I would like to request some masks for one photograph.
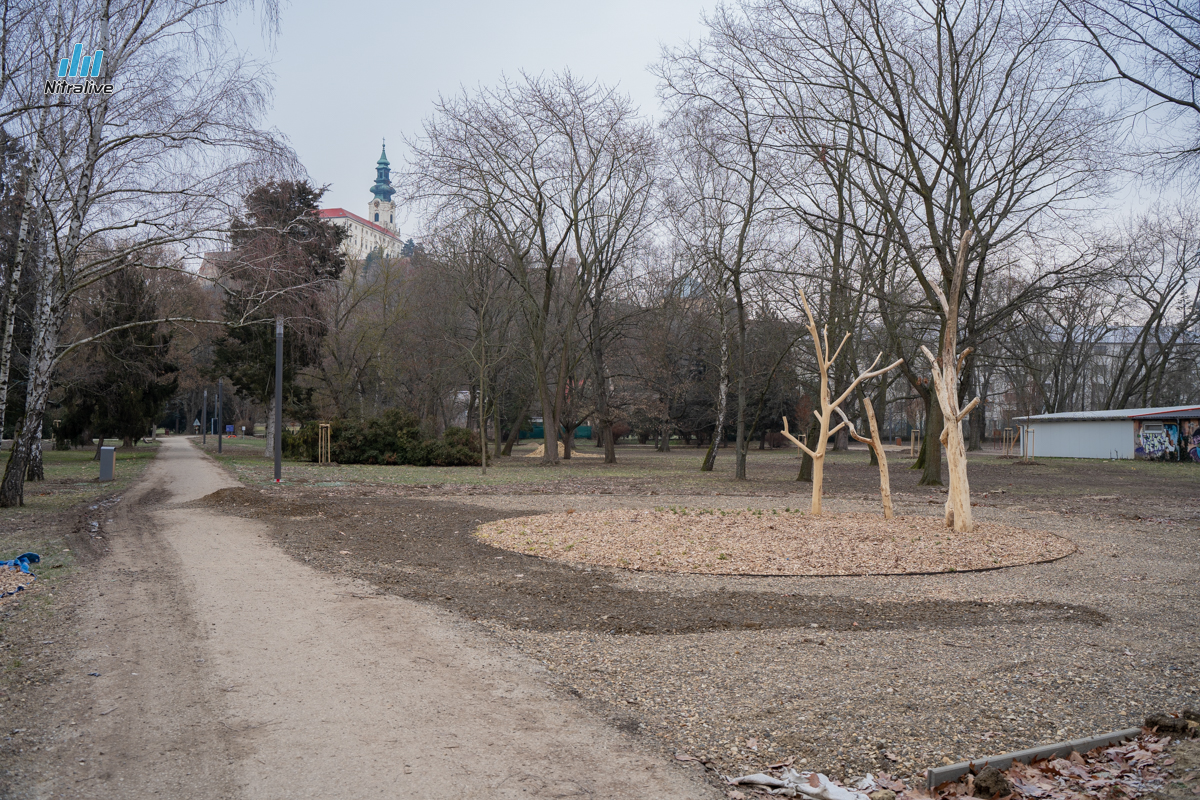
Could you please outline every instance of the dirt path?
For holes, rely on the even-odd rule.
[[[488,643],[456,616],[306,567],[270,544],[263,524],[182,505],[231,484],[225,474],[183,439],[166,440],[159,457],[107,527],[110,551],[95,567],[94,599],[81,614],[83,633],[72,675],[58,698],[63,721],[53,747],[57,764],[45,771],[32,796],[115,798],[171,797],[226,798],[510,797],[697,798],[716,796],[698,777],[640,751],[636,744],[535,678],[539,667]]]

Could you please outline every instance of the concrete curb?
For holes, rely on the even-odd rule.
[[[926,770],[927,788],[931,790],[944,783],[956,780],[969,772],[982,770],[985,766],[993,766],[999,770],[1007,770],[1015,760],[1026,764],[1039,759],[1070,755],[1072,751],[1085,753],[1098,747],[1119,743],[1137,737],[1141,732],[1142,728],[1130,728],[1106,734],[1028,749],[972,761],[963,762]]]

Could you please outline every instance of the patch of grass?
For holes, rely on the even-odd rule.
[[[98,483],[99,461],[93,461],[94,451],[93,447],[62,451],[43,451],[45,481],[26,481],[24,489],[24,507],[0,509],[0,521],[7,522],[19,521],[20,517],[64,510],[84,500],[123,493],[138,479],[159,450],[157,444],[140,444],[132,448],[120,448],[116,449],[115,481]],[[8,456],[6,451],[1,457],[6,461]]]

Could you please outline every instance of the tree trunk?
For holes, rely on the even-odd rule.
[[[983,441],[986,434],[986,424],[984,404],[981,402],[972,410],[968,418],[970,423],[970,439],[968,445],[968,451],[979,451],[983,449]]]
[[[38,296],[34,322],[34,335],[29,358],[26,398],[26,412],[20,436],[15,439],[0,487],[0,507],[23,505],[23,485],[33,452],[34,440],[40,445],[44,414],[50,391],[52,374],[59,336],[66,312],[55,299],[57,270],[46,269],[39,282]]]
[[[492,421],[495,439],[493,450],[493,458],[496,459],[500,458],[502,445],[501,439],[500,412],[500,403],[493,401],[492,408]]]
[[[598,446],[604,447],[604,463],[609,464],[616,463],[615,442],[612,433],[612,422],[608,393],[608,383],[604,362],[603,335],[599,310],[592,314],[592,323],[591,346],[596,394],[596,417],[599,424]]]
[[[510,430],[502,450],[502,455],[507,456],[511,456],[512,449],[519,438],[520,430],[525,421],[529,411],[529,403],[526,403]]]
[[[882,380],[876,392],[874,399],[870,401],[873,407],[873,414],[876,418],[877,422],[881,419],[886,420],[886,401],[888,386],[888,382]],[[879,458],[874,448],[872,448],[870,466],[879,466]],[[864,397],[864,408],[868,399]]]
[[[557,464],[560,460],[558,455],[557,422],[554,413],[555,409],[548,388],[543,388],[541,392],[543,421],[543,440],[544,450],[541,460],[541,465],[550,465]]]
[[[890,480],[886,455],[880,438],[876,415],[870,400],[864,399],[871,436],[872,452],[875,456],[880,473],[881,496],[885,519],[893,519],[893,509],[890,491]]]
[[[942,440],[946,447],[950,474],[950,487],[945,509],[945,522],[947,526],[961,532],[973,530],[973,522],[969,499],[969,485],[966,467],[966,451],[961,422],[955,422],[945,426],[942,436]]]
[[[796,481],[812,482],[814,462],[812,456],[808,453],[802,451],[802,464]],[[813,418],[808,429],[805,444],[808,449],[812,451],[816,451],[820,433],[820,424]]]
[[[26,173],[26,193],[22,206],[15,252],[5,293],[3,313],[4,327],[3,337],[0,343],[0,435],[3,430],[7,406],[8,387],[11,363],[11,356],[19,287],[24,263],[29,252],[29,233],[34,213],[34,204],[37,200],[36,179],[40,165],[40,148],[35,146],[29,169]]]
[[[864,397],[862,401],[868,421],[870,432],[870,438],[863,437],[852,428],[848,428],[848,432],[855,440],[869,445],[871,450],[876,456],[876,462],[879,468],[881,498],[885,519],[893,519],[893,509],[890,492],[890,483],[886,455],[883,449],[876,418],[871,401]]]
[[[934,485],[939,486],[943,485],[942,477],[941,438],[943,427],[943,416],[940,403],[935,400],[928,404],[926,429],[922,441],[922,474],[917,485],[927,486]]]
[[[10,507],[14,505],[23,505],[23,494],[24,474],[27,458],[22,454],[25,446],[23,419],[15,425],[14,436],[3,477],[0,481],[0,507]]]
[[[660,452],[670,452],[670,439],[671,427],[669,421],[665,421],[662,425],[660,431],[658,444],[656,449]]]
[[[96,438],[96,446],[93,458],[92,460],[98,462],[100,459],[102,447],[103,447],[104,439],[102,436]]]
[[[44,471],[42,445],[42,437],[38,435],[31,440],[30,453],[26,477],[26,481],[40,481],[44,480]]]
[[[746,435],[746,408],[747,404],[746,369],[746,348],[747,344],[746,325],[746,316],[740,281],[736,276],[733,282],[738,318],[738,369],[737,428],[735,450],[735,480],[747,480],[746,467],[747,450]]]
[[[843,429],[834,435],[834,451],[846,451],[849,447],[849,435],[847,429]]]
[[[717,403],[717,417],[712,439],[700,471],[712,471],[715,465],[717,451],[724,439],[724,429],[728,408],[728,397],[730,361],[729,345],[724,323],[725,317],[722,313],[722,322],[719,373],[719,381]]]
[[[274,460],[275,422],[275,405],[273,399],[268,405],[267,421],[266,426],[266,444],[263,457]]]
[[[604,463],[610,464],[616,463],[615,444],[615,438],[611,421],[606,422],[602,422],[600,433],[601,443],[604,448]]]

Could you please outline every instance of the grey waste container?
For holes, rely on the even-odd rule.
[[[101,482],[114,480],[115,464],[115,447],[106,446],[101,447],[100,466],[100,474],[99,479]]]

